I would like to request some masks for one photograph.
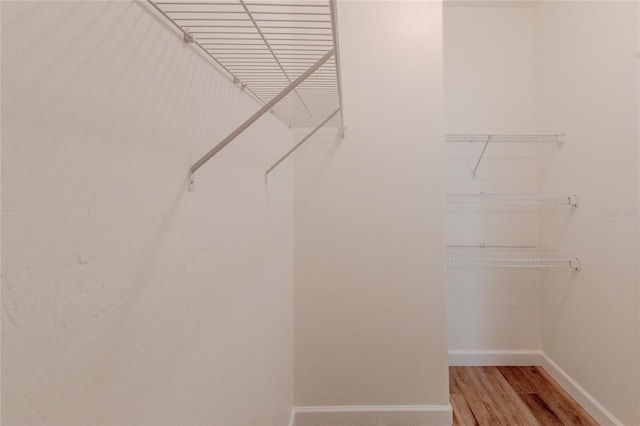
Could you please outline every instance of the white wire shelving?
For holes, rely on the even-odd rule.
[[[577,195],[562,195],[540,194],[514,193],[487,193],[483,192],[477,193],[450,193],[446,193],[446,200],[448,204],[501,205],[507,206],[511,205],[516,206],[530,206],[553,205],[570,205],[578,208],[579,204]]]
[[[185,40],[195,44],[232,76],[235,82],[264,104],[268,102],[308,69],[330,50],[337,47],[334,4],[328,0],[280,0],[276,1],[214,0],[147,0],[150,4],[175,25],[185,36]],[[341,92],[338,54],[331,57],[317,70],[272,109],[284,122],[293,127],[314,127],[330,114],[340,103]],[[341,126],[337,118],[327,126]]]
[[[564,142],[563,138],[566,134],[445,134],[445,141],[449,143],[524,143],[555,143]]]
[[[481,244],[479,245],[447,245],[448,263],[449,267],[479,267],[484,268],[488,267],[503,268],[569,268],[578,271],[580,270],[580,258],[563,256],[551,250],[535,246],[519,245],[489,245]]]
[[[445,142],[450,143],[477,143],[484,144],[472,172],[472,176],[475,178],[479,166],[490,143],[509,143],[534,144],[563,143],[564,134],[445,134]]]
[[[271,112],[290,127],[313,127],[314,131],[297,144],[296,149],[322,127],[335,127],[344,132],[336,4],[336,0],[147,0],[147,2],[183,34],[184,40],[202,51],[230,75],[234,83],[264,105],[259,110],[191,166],[189,173],[189,189],[193,191],[193,174],[204,164],[265,113]],[[288,152],[266,172],[268,173],[292,152]]]

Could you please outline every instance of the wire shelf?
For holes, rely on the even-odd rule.
[[[562,138],[566,135],[563,134],[445,134],[445,141],[451,143],[485,143],[489,142],[494,143],[556,143],[563,142]]]
[[[565,134],[445,134],[445,142],[452,143],[481,143],[483,146],[472,172],[473,179],[475,178],[479,166],[490,143],[525,143],[529,144],[552,143],[559,143],[563,142],[562,138]]]
[[[334,50],[335,54],[288,95],[272,108],[273,113],[291,127],[314,127],[342,104],[335,4],[335,0],[306,1],[302,0],[256,1],[234,0],[174,1],[146,0],[183,33],[186,41],[200,48],[229,74],[237,85],[265,104],[301,75],[329,51]],[[339,113],[327,126],[332,127],[342,127],[342,108]]]
[[[579,258],[564,257],[550,250],[533,246],[486,245],[447,245],[448,263],[449,267],[488,267],[511,268],[570,268],[577,271],[581,268]]]
[[[533,206],[546,205],[567,205],[578,206],[578,197],[575,195],[560,195],[538,194],[510,193],[482,193],[446,193],[446,200],[448,204],[478,204],[501,205]]]

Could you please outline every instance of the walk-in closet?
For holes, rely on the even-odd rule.
[[[147,0],[0,1],[0,5],[1,191],[1,424],[12,425],[406,426],[523,424],[640,425],[640,1]]]

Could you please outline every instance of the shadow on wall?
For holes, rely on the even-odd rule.
[[[271,402],[280,409],[289,388],[291,367],[284,366],[290,351],[289,330],[292,238],[278,210],[291,211],[291,184],[273,196],[269,208],[279,213],[268,221],[264,209],[263,166],[290,142],[289,130],[273,119],[265,120],[230,147],[203,172],[202,185],[194,194],[186,191],[187,172],[191,162],[256,109],[255,101],[242,94],[191,46],[186,45],[140,2],[3,2],[2,27],[2,245],[3,423],[19,424],[156,424],[191,419],[193,424],[209,422],[214,412],[218,424],[253,423],[257,413],[274,418]],[[244,400],[253,408],[239,414],[217,402]],[[188,392],[201,395],[172,405]]]
[[[317,133],[312,139],[308,141],[308,145],[314,144],[312,147],[308,146],[302,148],[295,158],[296,163],[300,162],[304,164],[305,172],[304,178],[300,176],[296,176],[296,214],[304,214],[311,196],[313,197],[321,180],[333,158],[344,140],[339,129],[327,129],[326,131]],[[308,155],[309,161],[306,160]]]

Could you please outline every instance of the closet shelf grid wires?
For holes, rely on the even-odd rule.
[[[314,128],[304,138],[265,172],[265,181],[268,174],[322,127],[336,127],[344,136],[339,50],[337,27],[336,0],[301,0],[253,1],[237,0],[215,1],[146,1],[183,34],[184,40],[202,51],[219,67],[227,73],[231,81],[260,103],[262,107],[191,166],[189,170],[189,191],[193,190],[194,174],[197,170],[263,115],[270,112],[290,127]]]
[[[481,244],[477,245],[447,245],[448,263],[449,267],[488,267],[511,268],[570,268],[576,271],[580,271],[580,259],[576,257],[566,257],[556,253],[552,250],[531,245],[494,245]]]

